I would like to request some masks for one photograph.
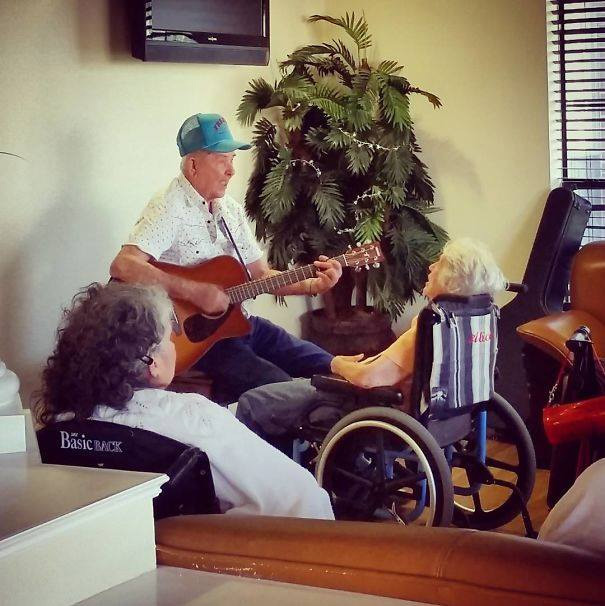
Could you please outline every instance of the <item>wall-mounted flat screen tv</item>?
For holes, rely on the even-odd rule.
[[[131,3],[132,42],[133,56],[146,61],[163,61],[266,65],[269,59],[269,0],[153,0],[137,1]]]

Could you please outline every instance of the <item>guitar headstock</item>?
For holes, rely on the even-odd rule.
[[[384,260],[378,241],[357,246],[358,247],[351,248],[345,253],[337,258],[344,266],[353,268],[358,271],[363,267],[369,269],[371,265],[378,268],[380,262]],[[342,256],[343,261],[340,260]]]

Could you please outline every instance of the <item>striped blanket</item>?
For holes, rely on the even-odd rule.
[[[475,404],[489,400],[494,390],[494,373],[497,350],[497,331],[498,309],[487,295],[471,297],[468,303],[438,300],[432,305],[437,321],[433,327],[433,361],[430,378],[430,385],[428,406],[432,417],[447,417]]]

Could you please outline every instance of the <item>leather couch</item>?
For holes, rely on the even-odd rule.
[[[538,606],[605,604],[604,560],[580,549],[495,533],[453,528],[416,528],[384,523],[340,522],[264,517],[239,517],[224,515],[171,517],[156,522],[157,564],[327,588],[450,606]]]

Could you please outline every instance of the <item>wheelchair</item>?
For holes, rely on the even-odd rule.
[[[491,529],[504,525],[521,513],[529,536],[535,536],[526,507],[534,485],[536,464],[534,448],[525,424],[512,406],[494,391],[498,309],[487,294],[468,297],[440,296],[421,311],[418,318],[414,373],[409,403],[404,402],[401,392],[390,388],[361,389],[338,377],[316,376],[311,381],[318,391],[317,405],[307,413],[297,432],[293,453],[294,460],[308,462],[320,485],[329,492],[337,518],[361,520],[393,519],[400,523],[440,526],[454,525],[479,529]],[[314,413],[335,393],[342,395],[341,418],[334,424],[311,421]]]
[[[196,447],[191,447],[167,437],[146,430],[133,428],[113,423],[89,420],[71,420],[52,423],[36,431],[42,463],[49,464],[161,473],[168,475],[169,479],[162,487],[162,492],[153,499],[154,519],[180,515],[220,513],[218,500],[216,496],[210,467],[207,455]]]

